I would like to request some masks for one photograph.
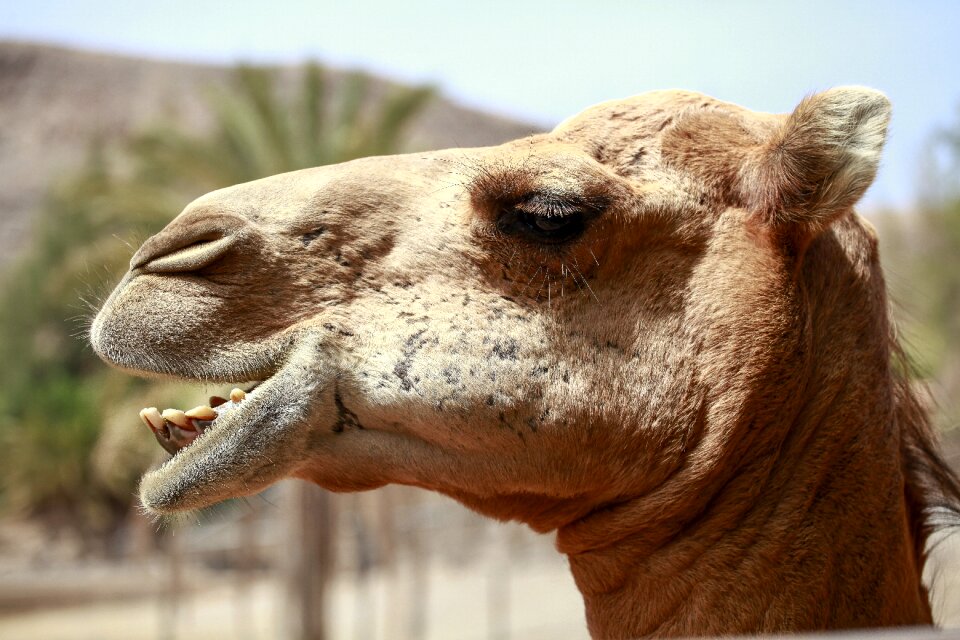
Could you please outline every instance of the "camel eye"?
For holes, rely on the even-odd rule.
[[[530,212],[517,208],[510,208],[501,213],[497,221],[497,227],[499,231],[507,235],[520,236],[531,241],[546,244],[558,244],[570,241],[582,234],[586,226],[586,215],[581,211],[566,212],[562,214],[544,215]]]
[[[566,228],[574,222],[570,216],[559,217],[557,216],[548,217],[540,216],[532,216],[532,224],[539,231],[545,233],[555,233]]]

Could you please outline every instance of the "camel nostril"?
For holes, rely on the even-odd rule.
[[[164,273],[196,271],[213,263],[226,253],[236,242],[235,234],[207,239],[199,239],[189,244],[171,249],[158,255],[141,254],[142,250],[136,255],[131,263],[131,268],[137,268],[146,273]]]

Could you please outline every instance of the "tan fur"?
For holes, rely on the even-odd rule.
[[[690,92],[659,92],[596,106],[545,134],[495,147],[376,158],[277,176],[212,193],[196,201],[134,256],[130,270],[93,323],[91,342],[105,360],[129,370],[210,381],[267,380],[213,429],[143,480],[144,505],[163,514],[257,491],[283,476],[297,476],[341,492],[401,483],[440,491],[491,517],[524,521],[539,531],[557,531],[557,547],[568,555],[594,637],[769,632],[931,622],[926,595],[919,581],[928,510],[952,479],[929,472],[939,464],[922,414],[891,369],[892,345],[875,238],[851,209],[875,174],[890,109],[885,97],[871,90],[846,87],[810,97],[790,116],[759,114]],[[591,219],[582,236],[562,245],[544,245],[503,231],[503,215],[516,209],[547,218],[581,212]]]

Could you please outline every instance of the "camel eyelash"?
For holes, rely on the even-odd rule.
[[[470,199],[480,218],[502,238],[512,238],[537,246],[559,248],[576,240],[587,230],[592,222],[611,207],[618,191],[608,178],[589,166],[578,166],[576,160],[568,159],[564,161],[568,166],[561,170],[559,160],[549,163],[528,160],[521,166],[500,166],[495,163],[476,172],[469,186]]]
[[[495,221],[496,229],[503,235],[517,237],[541,245],[560,245],[574,240],[583,234],[592,220],[607,207],[605,202],[590,202],[578,197],[566,194],[546,193],[535,193],[528,195],[513,203],[506,202],[498,205]]]

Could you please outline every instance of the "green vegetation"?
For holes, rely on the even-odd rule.
[[[960,427],[960,283],[960,121],[950,130],[942,132],[934,142],[932,157],[940,158],[940,163],[931,161],[925,175],[924,198],[914,214],[887,215],[881,222],[885,264],[894,300],[898,303],[894,310],[910,358],[918,376],[930,383],[937,405],[934,412],[935,421],[944,429]]]
[[[86,167],[51,194],[38,220],[31,254],[7,273],[0,292],[0,355],[7,364],[0,373],[0,510],[46,520],[52,529],[74,527],[92,547],[116,530],[132,505],[136,479],[159,451],[135,421],[138,407],[174,400],[184,388],[135,378],[109,369],[97,359],[85,341],[87,325],[98,302],[122,274],[135,244],[162,228],[191,198],[210,190],[290,170],[400,150],[405,128],[434,94],[428,88],[396,88],[377,98],[370,77],[350,73],[328,88],[329,77],[318,65],[307,65],[294,92],[277,82],[277,73],[261,68],[238,67],[230,86],[212,93],[208,102],[215,119],[210,133],[193,136],[174,124],[160,125],[135,137],[120,149],[93,148]]]

